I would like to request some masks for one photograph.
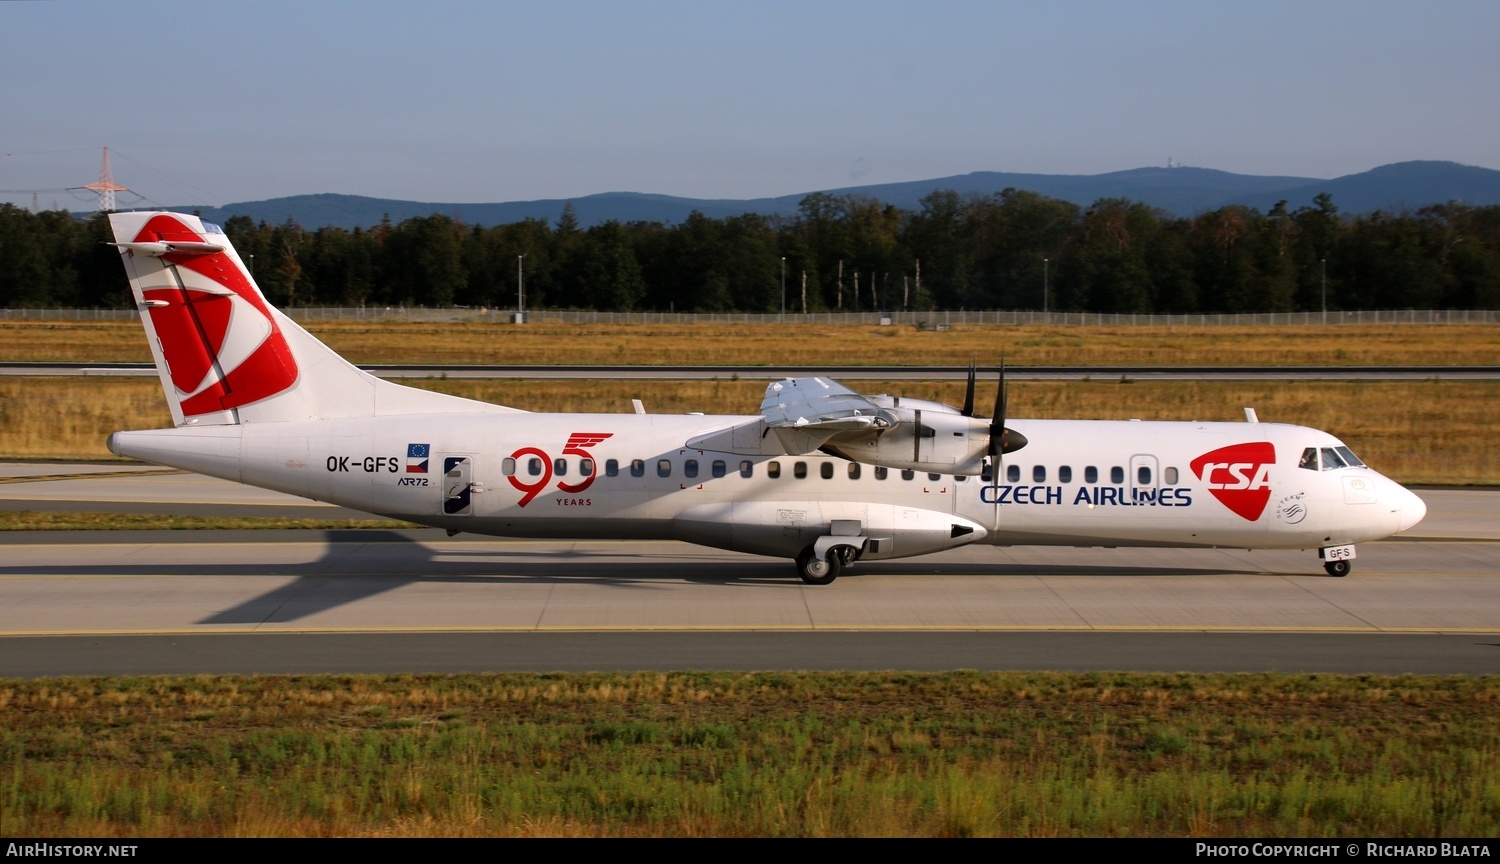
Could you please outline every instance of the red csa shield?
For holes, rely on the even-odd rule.
[[[1264,467],[1275,463],[1275,449],[1271,442],[1254,442],[1227,446],[1202,455],[1191,461],[1190,466],[1195,475],[1206,484],[1210,493],[1226,507],[1240,517],[1253,522],[1261,516],[1271,495],[1270,484],[1264,476]]]
[[[162,260],[196,272],[231,292],[235,296],[160,285],[143,289],[149,300],[165,302],[149,310],[171,373],[172,383],[182,395],[181,408],[186,417],[240,407],[274,396],[292,387],[298,378],[298,366],[285,339],[264,301],[235,264],[223,252],[209,255],[166,255]],[[135,238],[136,242],[203,242],[199,235],[168,215],[158,215],[149,220]],[[224,376],[204,386],[206,380],[217,364]],[[239,349],[231,361],[224,356],[231,342]]]

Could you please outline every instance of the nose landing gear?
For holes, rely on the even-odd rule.
[[[1338,577],[1346,576],[1351,572],[1352,566],[1350,562],[1346,559],[1325,561],[1324,566],[1325,571],[1331,576]]]
[[[1324,547],[1319,550],[1319,557],[1324,560],[1324,569],[1330,576],[1339,577],[1347,576],[1351,572],[1352,566],[1352,560],[1355,556],[1355,547],[1351,545],[1342,545],[1340,546]]]

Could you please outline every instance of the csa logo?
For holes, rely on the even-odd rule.
[[[142,287],[143,296],[151,303],[149,315],[163,350],[184,415],[190,416],[241,407],[276,395],[290,389],[298,379],[298,368],[287,342],[258,292],[223,252],[206,255],[164,255],[162,260],[178,267],[182,283]],[[169,215],[154,216],[135,237],[136,242],[170,241],[202,242],[203,238]]]
[[[1255,442],[1228,446],[1202,455],[1191,461],[1190,466],[1195,475],[1204,482],[1212,495],[1234,513],[1249,521],[1256,521],[1262,515],[1270,497],[1269,466],[1275,463],[1274,445],[1269,442]]]

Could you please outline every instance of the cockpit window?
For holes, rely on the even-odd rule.
[[[1340,468],[1347,467],[1345,461],[1335,449],[1330,447],[1321,448],[1322,471],[1334,470]]]
[[[1312,447],[1308,447],[1303,450],[1299,463],[1299,468],[1314,471],[1319,471],[1318,454],[1318,448]]]
[[[1364,463],[1346,446],[1337,446],[1336,450],[1344,459],[1347,465],[1351,467],[1363,467]]]

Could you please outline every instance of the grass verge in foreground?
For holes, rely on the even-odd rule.
[[[1491,837],[1500,832],[1500,679],[1359,676],[1163,675],[956,672],[945,674],[734,673],[289,677],[164,677],[0,681],[0,836],[1129,836]]]

